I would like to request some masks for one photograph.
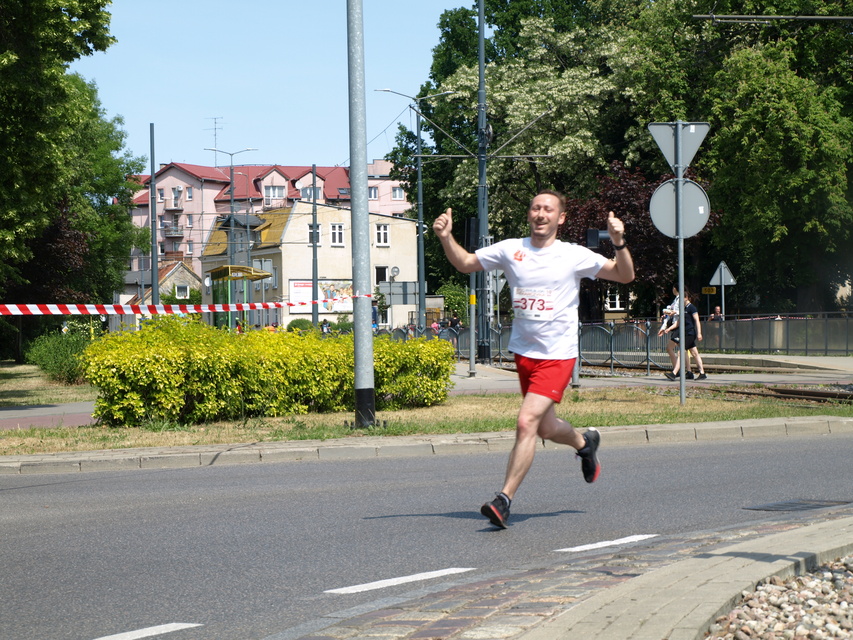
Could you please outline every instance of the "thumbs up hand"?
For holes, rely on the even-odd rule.
[[[445,212],[436,218],[433,224],[433,230],[440,239],[449,237],[452,230],[452,208],[447,208]]]

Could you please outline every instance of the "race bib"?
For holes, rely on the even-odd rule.
[[[515,317],[529,320],[542,321],[549,321],[553,319],[554,315],[554,309],[553,290],[542,288],[531,288],[513,287],[513,309]]]

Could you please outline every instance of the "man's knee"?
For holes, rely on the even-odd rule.
[[[540,420],[533,416],[526,415],[522,413],[518,416],[516,430],[516,435],[518,439],[531,438],[535,438],[540,430]]]

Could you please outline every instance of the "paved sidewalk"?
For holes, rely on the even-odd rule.
[[[555,561],[552,566],[520,567],[513,572],[452,581],[328,616],[271,637],[265,640],[375,638],[389,640],[468,639],[552,640],[558,638],[590,640],[700,640],[717,616],[730,610],[743,592],[770,575],[788,576],[814,568],[825,561],[853,552],[853,502],[806,512],[788,513],[745,526],[628,543],[603,551],[581,551]],[[510,449],[514,440],[512,432],[424,437],[369,437],[341,440],[116,450],[49,455],[0,457],[0,474],[29,474],[193,467],[210,465],[456,454]],[[603,429],[606,445],[640,445],[669,442],[702,442],[725,439],[811,435],[840,436],[853,433],[853,419],[814,415],[806,418],[729,421],[718,423],[620,426]],[[704,355],[710,379],[688,385],[748,383],[853,385],[853,358],[793,358],[769,355],[725,363]],[[477,365],[472,377],[467,363],[460,363],[453,375],[454,394],[518,393],[518,382],[514,372]],[[71,424],[74,415],[91,418],[91,402],[77,406],[0,409],[0,429],[5,424],[36,424],[35,419]],[[679,386],[658,373],[580,378],[582,387],[631,386]]]

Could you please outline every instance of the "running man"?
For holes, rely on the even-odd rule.
[[[624,224],[610,211],[607,226],[616,257],[611,260],[584,247],[557,240],[558,227],[566,220],[566,199],[556,191],[544,190],[534,197],[530,204],[527,217],[531,236],[521,239],[508,239],[470,253],[457,243],[452,235],[452,211],[450,207],[434,221],[433,227],[451,264],[462,273],[502,269],[512,292],[514,319],[509,348],[514,353],[523,399],[518,415],[515,443],[509,458],[503,487],[494,500],[482,506],[481,513],[499,528],[506,528],[512,500],[532,464],[539,437],[577,449],[586,482],[592,483],[599,477],[600,469],[597,453],[600,437],[598,430],[590,429],[582,434],[556,415],[555,409],[570,381],[577,357],[579,283],[582,278],[599,278],[621,283],[630,283],[634,278],[633,262],[624,240]]]

